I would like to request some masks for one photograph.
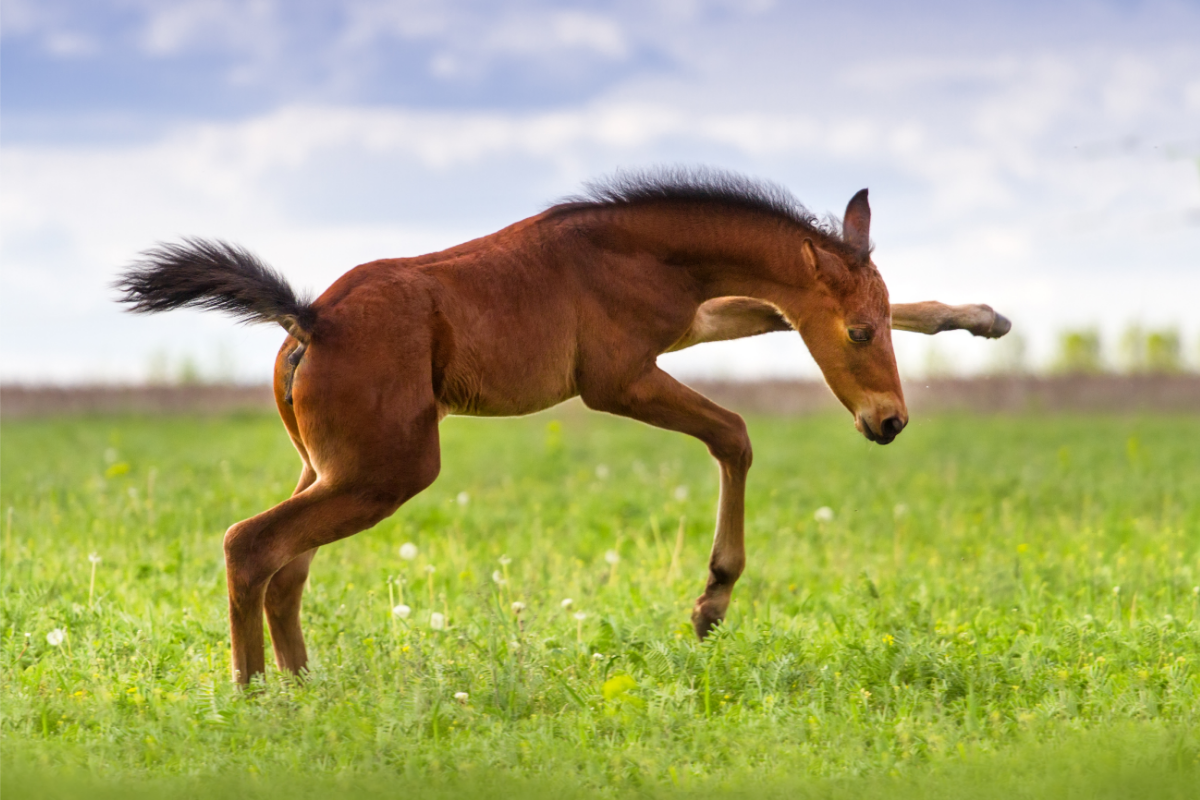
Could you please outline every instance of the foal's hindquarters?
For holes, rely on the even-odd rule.
[[[300,622],[300,599],[315,549],[375,525],[433,482],[439,471],[438,413],[433,390],[433,302],[421,276],[393,274],[388,281],[355,281],[351,271],[317,302],[320,320],[291,380],[292,405],[284,398],[292,366],[286,358],[299,344],[290,337],[277,356],[274,387],[278,408],[304,466],[294,494],[279,505],[230,527],[224,539],[228,583],[234,679],[244,683],[264,670],[263,614],[265,609],[278,667],[295,673],[305,667],[307,658]]]

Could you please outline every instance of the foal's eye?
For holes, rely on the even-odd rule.
[[[870,341],[873,336],[873,330],[868,327],[853,327],[848,329],[849,338],[854,342],[859,343],[865,343]]]

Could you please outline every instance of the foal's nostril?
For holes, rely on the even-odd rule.
[[[893,438],[899,434],[905,426],[905,422],[898,416],[892,416],[882,421],[880,428],[882,436],[889,439]]]

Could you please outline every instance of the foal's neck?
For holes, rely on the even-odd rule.
[[[803,267],[801,245],[805,238],[814,238],[814,234],[799,227],[793,222],[755,211],[716,205],[664,203],[615,209],[620,215],[611,221],[632,240],[630,244],[653,254],[673,268],[687,270],[696,283],[701,302],[717,297],[746,296],[770,302],[791,315],[812,285],[809,271]]]

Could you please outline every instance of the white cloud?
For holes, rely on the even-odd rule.
[[[45,39],[45,46],[47,51],[55,56],[66,58],[77,58],[95,55],[101,51],[99,43],[93,37],[73,31],[62,30],[49,33]]]
[[[1185,108],[1190,112],[1200,111],[1200,77],[1187,83],[1182,92],[1185,99]]]
[[[437,0],[412,0],[408,2],[356,0],[343,5],[347,21],[344,29],[338,37],[340,45],[361,46],[383,35],[390,35],[409,40],[441,37],[464,26],[464,21],[456,11],[454,4]]]
[[[13,38],[41,31],[52,30],[64,25],[67,15],[45,3],[28,0],[5,0],[2,7],[4,25],[0,30],[5,38]]]
[[[609,59],[622,59],[627,56],[629,47],[619,24],[609,17],[581,11],[559,11],[535,16],[510,17],[499,22],[486,37],[483,43],[485,49],[495,53],[530,54],[544,54],[548,51],[559,49],[575,49],[589,51]]]
[[[1162,78],[1154,66],[1141,59],[1126,56],[1119,59],[1112,66],[1110,78],[1103,90],[1105,109],[1108,114],[1119,120],[1136,120],[1140,114],[1161,104],[1162,100],[1158,95],[1161,88]]]
[[[251,0],[247,2],[233,2],[229,0],[177,0],[171,3],[145,2],[143,6],[144,17],[140,37],[142,46],[147,53],[161,57],[178,55],[188,51],[225,49],[252,55],[270,53],[278,50],[280,37],[287,30],[286,17],[279,5],[271,0]]]

